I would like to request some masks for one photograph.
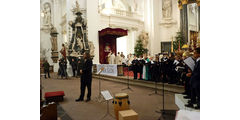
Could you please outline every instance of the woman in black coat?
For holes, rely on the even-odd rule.
[[[91,99],[91,91],[92,75],[92,59],[90,58],[90,54],[86,52],[85,52],[83,56],[84,58],[84,63],[82,69],[83,70],[80,70],[81,75],[82,73],[81,78],[81,93],[80,97],[75,101],[79,102],[77,101],[83,101],[84,99],[84,97],[86,86],[88,90],[87,98],[86,102],[90,101]]]

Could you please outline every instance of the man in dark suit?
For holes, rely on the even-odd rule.
[[[82,74],[81,77],[81,94],[79,98],[75,100],[77,101],[75,102],[82,101],[84,100],[84,97],[86,86],[88,90],[87,98],[86,102],[90,101],[91,99],[91,92],[92,76],[92,59],[90,58],[90,54],[87,52],[85,52],[83,56],[84,58],[84,63],[82,69],[81,71],[80,69],[80,74]]]
[[[48,78],[50,78],[50,74],[49,71],[50,65],[46,59],[43,64],[44,71],[45,77],[45,79],[46,77],[47,79],[46,74],[48,74]]]
[[[197,107],[194,108],[199,109],[200,109],[200,48],[196,48],[196,50],[194,52],[194,58],[196,59],[196,63],[193,70],[190,81],[191,89],[191,101],[190,99],[189,104],[185,105],[188,107],[193,107],[193,104],[197,103]]]
[[[72,67],[73,77],[75,77],[77,69],[77,62],[73,59],[75,58],[72,58],[71,65]]]
[[[134,79],[137,79],[137,75],[138,67],[138,61],[136,57],[136,55],[134,55],[134,60],[132,62],[132,68],[134,75]]]

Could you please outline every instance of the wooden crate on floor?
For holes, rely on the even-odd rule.
[[[127,110],[119,111],[119,117],[118,115],[119,119],[120,120],[138,120],[138,112],[137,114],[134,110],[130,109],[131,110]]]

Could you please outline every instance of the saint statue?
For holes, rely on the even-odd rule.
[[[172,14],[172,1],[170,0],[163,0],[162,10],[163,16],[163,18],[171,18]]]
[[[90,41],[88,43],[90,50],[90,55],[93,56],[94,56],[94,52],[95,48],[93,43],[94,42]]]
[[[149,37],[147,32],[143,31],[142,32],[139,37],[140,37],[141,41],[142,39],[143,48],[145,48],[146,50],[148,43]]]
[[[43,14],[44,12],[43,24],[46,25],[50,25],[51,23],[51,10],[50,3],[45,3],[44,5]]]
[[[50,38],[52,45],[52,51],[57,51],[58,47],[57,49],[57,38],[56,34],[57,36],[57,31],[55,27],[51,24],[51,34],[50,32],[51,38]]]

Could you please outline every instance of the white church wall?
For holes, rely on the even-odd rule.
[[[163,3],[162,0],[159,3],[159,23],[158,21],[159,32],[158,37],[160,41],[159,46],[160,48],[161,46],[161,42],[171,42],[173,38],[173,40],[175,40],[176,32],[180,31],[180,12],[179,10],[177,1],[173,0],[171,0],[172,4],[172,12],[171,12],[172,14],[171,19],[165,19],[163,18],[162,3]],[[160,49],[161,51],[161,48]]]

